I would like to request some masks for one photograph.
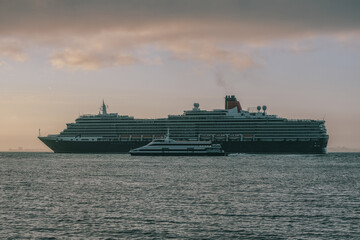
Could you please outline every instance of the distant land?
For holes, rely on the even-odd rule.
[[[329,147],[327,148],[328,152],[360,152],[360,149],[349,148],[342,146],[344,147]]]
[[[49,150],[43,149],[28,149],[21,147],[17,147],[19,148],[9,148],[7,152],[50,152]]]

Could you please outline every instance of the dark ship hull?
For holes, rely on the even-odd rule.
[[[213,143],[221,144],[223,150],[227,153],[252,153],[256,154],[260,153],[267,154],[322,154],[326,153],[326,149],[328,138],[321,138],[319,139],[313,139],[309,141],[292,140],[276,141],[214,141]],[[128,142],[120,141],[98,141],[86,142],[84,141],[80,142],[57,140],[44,137],[39,137],[40,140],[56,153],[127,153],[132,149],[143,146],[149,143],[151,141],[126,141]]]

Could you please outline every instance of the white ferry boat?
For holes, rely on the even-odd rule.
[[[169,132],[164,139],[156,139],[146,145],[129,151],[131,155],[161,156],[224,156],[225,152],[222,149],[220,144],[214,144],[210,141],[176,141],[169,138]]]

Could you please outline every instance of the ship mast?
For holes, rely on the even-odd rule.
[[[167,128],[167,133],[165,138],[165,142],[169,142],[170,141],[170,137],[168,136],[170,136],[169,132],[169,128]]]
[[[103,99],[103,103],[101,108],[102,112],[103,115],[107,115],[107,108],[104,102],[104,101]]]

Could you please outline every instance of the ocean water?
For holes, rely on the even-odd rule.
[[[236,155],[224,157],[136,157],[125,154],[64,154],[42,153],[0,153],[0,239],[211,239],[360,239],[360,153],[330,153],[326,155]]]

